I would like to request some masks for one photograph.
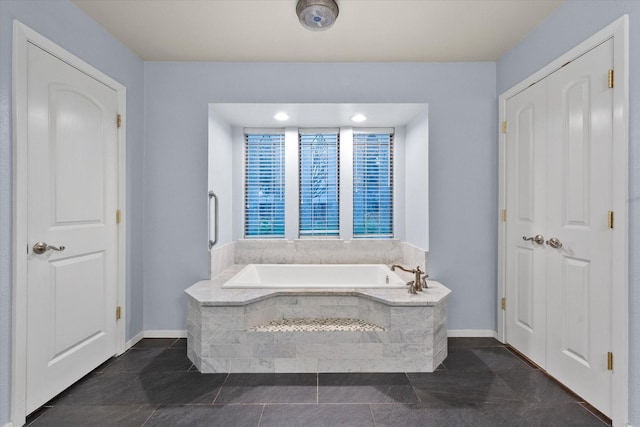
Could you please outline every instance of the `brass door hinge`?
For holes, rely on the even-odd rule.
[[[501,306],[502,310],[506,310],[506,299],[504,296],[501,300]]]
[[[122,119],[120,114],[117,114],[116,122],[117,126],[117,128],[120,128],[121,127]]]
[[[507,121],[503,121],[502,124],[502,133],[507,133]]]
[[[613,229],[614,227],[614,212],[612,211],[608,211],[608,220],[607,224],[609,229]]]
[[[607,355],[607,370],[612,371],[613,371],[613,354],[612,352],[608,352]]]
[[[121,318],[121,308],[122,307],[118,306],[116,308],[116,320],[120,320]]]
[[[121,211],[118,209],[116,212],[116,223],[119,224],[121,223]]]
[[[608,73],[608,86],[609,88],[613,88],[614,86],[614,71],[612,68]]]
[[[502,212],[502,221],[505,222],[506,222],[507,218],[507,213],[506,209],[503,209]]]

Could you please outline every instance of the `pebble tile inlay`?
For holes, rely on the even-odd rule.
[[[290,319],[274,320],[267,323],[250,328],[248,331],[253,332],[277,332],[332,331],[348,331],[352,332],[367,331],[384,331],[385,329],[374,324],[357,319],[347,318],[298,318],[296,319]]]

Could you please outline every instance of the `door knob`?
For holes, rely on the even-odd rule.
[[[50,245],[44,242],[38,242],[34,244],[32,249],[35,254],[42,254],[48,251],[49,250],[59,251],[63,251],[65,250],[65,246],[61,246],[57,247]]]
[[[523,236],[522,239],[526,241],[532,241],[538,244],[543,244],[544,242],[544,237],[541,235],[539,234],[534,237],[529,237]]]
[[[546,244],[554,248],[561,248],[563,245],[559,240],[558,238],[554,237],[553,237],[546,241]]]

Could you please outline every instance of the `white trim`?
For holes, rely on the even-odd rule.
[[[145,338],[187,338],[187,330],[145,330],[141,331],[125,343],[126,351],[132,347],[140,341]]]
[[[628,168],[629,122],[628,116],[629,68],[629,55],[628,16],[624,15],[591,37],[499,96],[499,122],[506,120],[506,101],[531,85],[556,71],[568,62],[582,55],[607,40],[613,38],[614,44],[614,57],[615,85],[613,89],[613,162],[616,166],[613,175],[612,209],[615,213],[615,227],[613,231],[612,254],[613,285],[612,294],[612,320],[611,349],[615,356],[615,369],[612,374],[612,419],[614,425],[624,425],[628,419],[628,332],[629,325],[628,308]],[[507,315],[501,308],[500,299],[505,296],[505,236],[506,224],[500,218],[498,240],[498,318],[497,339],[506,343],[505,321]],[[505,147],[506,135],[499,132],[499,213],[506,207],[505,190]]]
[[[4,427],[13,427],[13,423],[11,422],[8,423],[3,426]]]
[[[485,337],[496,338],[497,335],[495,330],[483,329],[460,329],[456,330],[447,330],[448,337],[452,338],[465,337]]]
[[[144,330],[144,338],[187,338],[187,330]]]
[[[131,348],[132,347],[144,338],[144,331],[141,331],[132,338],[125,343],[125,351]]]
[[[26,393],[26,321],[27,317],[26,302],[27,259],[24,248],[27,240],[27,164],[27,145],[24,140],[27,133],[27,47],[30,42],[116,91],[118,100],[118,110],[122,117],[122,124],[118,132],[118,206],[125,214],[126,190],[126,88],[108,76],[20,22],[14,19],[13,30],[13,150],[14,154],[13,165],[14,186],[13,191],[13,266],[12,365],[11,418],[14,425],[24,425],[26,417],[25,397]],[[118,241],[117,304],[126,308],[126,214],[123,218],[118,230]],[[116,327],[117,355],[125,351],[125,338],[126,310],[122,310],[122,316]]]

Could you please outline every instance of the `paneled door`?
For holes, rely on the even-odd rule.
[[[546,215],[546,177],[544,169],[546,153],[546,117],[547,113],[546,82],[544,80],[507,100],[507,121],[509,125],[506,166],[507,170],[506,190],[508,195],[506,207],[509,217],[507,233],[506,273],[510,287],[508,287],[506,311],[507,321],[507,341],[534,362],[544,368],[546,355],[546,254],[547,250],[544,239]]]
[[[612,230],[608,225],[608,212],[612,209],[613,91],[608,84],[608,71],[613,68],[613,41],[609,40],[548,77],[548,136],[546,163],[547,185],[547,203],[546,236],[550,242],[547,259],[547,316],[549,325],[547,337],[547,371],[605,414],[611,414],[611,372],[607,370],[607,353],[611,351],[612,319]]]
[[[507,298],[506,341],[605,414],[611,415],[611,373],[608,369],[607,357],[611,347],[612,317],[612,231],[609,227],[609,212],[612,208],[613,92],[608,83],[608,72],[613,66],[613,40],[608,40],[507,101],[506,113],[509,127],[506,140],[506,190],[508,218],[506,228],[506,292]]]
[[[30,413],[116,353],[117,253],[117,227],[115,219],[117,200],[117,95],[115,91],[30,42],[28,46],[27,79],[28,86],[27,107],[28,135],[27,162],[28,176],[27,187],[27,315],[26,410]]]

